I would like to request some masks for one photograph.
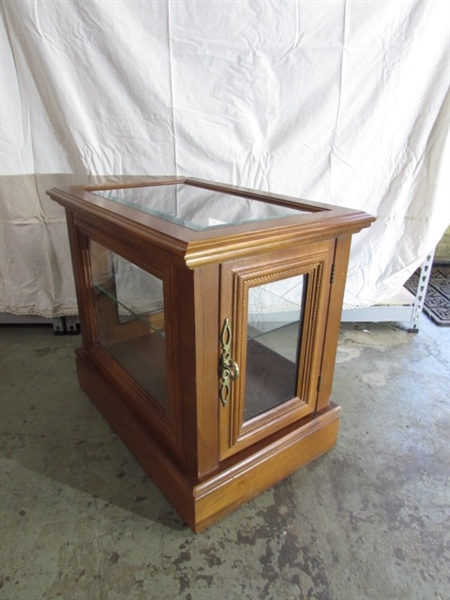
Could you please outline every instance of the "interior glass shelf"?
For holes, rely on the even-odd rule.
[[[93,285],[99,292],[103,293],[111,299],[118,306],[118,321],[122,324],[136,320],[138,320],[150,330],[158,335],[165,336],[164,321],[162,317],[163,311],[158,309],[151,311],[139,313],[137,311],[130,308],[120,301],[109,291],[104,286],[97,284]]]

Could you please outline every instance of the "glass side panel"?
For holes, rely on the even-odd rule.
[[[93,191],[94,194],[167,220],[197,231],[232,225],[263,221],[291,216],[298,216],[302,214],[309,214],[308,211],[269,203],[222,192],[204,189],[184,184],[169,184],[167,185],[114,189]]]
[[[166,347],[165,335],[163,281],[97,243],[91,240],[90,245],[91,266],[94,286],[94,299],[98,325],[100,343],[108,352],[152,397],[167,413],[169,409],[169,398],[167,382]]]
[[[300,331],[302,321],[304,294],[306,287],[305,276],[300,275],[260,286],[250,288],[248,307],[248,329],[245,404],[244,420],[248,420],[296,396]]]

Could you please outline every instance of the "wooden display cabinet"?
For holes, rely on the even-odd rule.
[[[53,189],[47,193],[66,208],[83,343],[75,353],[80,385],[194,532],[202,530],[335,445],[338,431],[339,407],[329,403],[351,236],[374,221],[362,212],[198,180],[174,177],[150,179],[139,184]]]

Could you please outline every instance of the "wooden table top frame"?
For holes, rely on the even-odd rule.
[[[48,195],[66,209],[83,344],[75,353],[80,385],[193,531],[199,532],[334,446],[336,442],[340,410],[330,399],[351,236],[375,220],[366,213],[192,178],[160,177],[133,183],[48,190]],[[247,316],[249,292],[255,286],[298,276],[304,283],[295,390],[286,401],[245,419],[245,390],[250,380],[246,370],[249,349]],[[227,195],[300,211],[271,219],[196,229],[97,194],[107,191],[139,189],[150,196],[153,186],[184,186],[192,194],[207,190],[223,202]],[[115,295],[114,282],[104,280],[105,295],[96,294],[94,282],[109,252],[160,281],[164,299],[164,310],[152,317],[151,330],[164,329],[163,343],[143,334],[141,323],[122,323],[115,306],[106,299]],[[126,361],[126,353],[118,354],[116,342],[132,344],[142,342],[156,354],[165,354],[166,401],[157,400],[145,387],[147,372],[141,378],[132,376],[135,362]],[[224,324],[230,325],[230,342],[225,353],[242,370],[239,378],[233,381],[230,365],[223,365]]]

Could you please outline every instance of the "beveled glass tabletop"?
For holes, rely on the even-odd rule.
[[[239,225],[254,222],[258,222],[310,213],[309,211],[267,202],[263,199],[252,199],[230,193],[203,188],[183,183],[139,187],[132,187],[97,190],[92,190],[94,194],[177,224],[196,231],[201,231],[231,225]]]

